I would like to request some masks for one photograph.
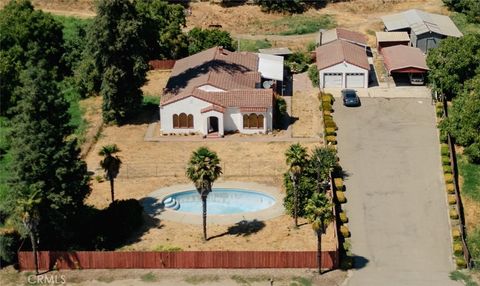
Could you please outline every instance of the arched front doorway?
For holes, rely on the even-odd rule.
[[[217,133],[219,130],[218,118],[214,116],[210,116],[209,118],[208,116],[208,133]]]

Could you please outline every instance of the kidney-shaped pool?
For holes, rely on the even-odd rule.
[[[234,214],[250,212],[254,212],[266,209],[274,205],[276,201],[273,197],[266,194],[249,190],[240,189],[218,188],[214,188],[207,198],[207,214]],[[202,202],[199,193],[195,190],[187,190],[189,191],[180,192],[169,195],[163,201],[165,208],[178,211],[178,212],[195,213],[202,214]]]

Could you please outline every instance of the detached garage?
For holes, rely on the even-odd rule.
[[[384,58],[384,64],[386,69],[391,76],[396,77],[405,76],[407,75],[411,78],[416,76],[420,76],[420,78],[424,78],[426,73],[429,69],[426,63],[425,55],[423,53],[419,48],[405,46],[403,45],[397,45],[399,46],[388,47],[382,49],[382,53]],[[415,82],[411,82],[411,84],[416,84]]]
[[[337,40],[325,45],[317,47],[316,52],[317,67],[319,71],[320,88],[368,88],[368,78],[370,67],[365,50],[357,45],[341,40]]]

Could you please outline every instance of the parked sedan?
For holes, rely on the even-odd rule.
[[[355,90],[348,89],[344,89],[341,93],[342,93],[343,104],[350,107],[353,106],[360,106],[361,104],[360,99],[357,94]]]

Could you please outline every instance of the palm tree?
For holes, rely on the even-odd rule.
[[[100,162],[100,166],[104,169],[106,178],[110,181],[111,194],[112,204],[114,201],[114,181],[118,174],[121,166],[122,162],[119,157],[113,155],[121,151],[116,144],[104,145],[99,152],[99,155],[103,156],[103,158]]]
[[[220,160],[215,152],[211,151],[205,147],[201,147],[193,152],[187,167],[186,175],[194,184],[202,200],[202,205],[203,213],[202,211],[203,225],[203,237],[206,242],[207,239],[206,225],[207,209],[207,196],[212,190],[213,182],[223,173],[220,164]]]
[[[295,227],[298,227],[298,182],[300,178],[304,168],[308,160],[307,156],[307,152],[305,148],[298,143],[290,145],[285,154],[286,158],[286,162],[289,167],[289,173],[292,183],[294,194],[294,202],[293,211],[294,221]]]
[[[41,201],[41,198],[36,198],[40,191],[36,191],[29,196],[24,198],[17,199],[17,212],[22,221],[22,223],[28,233],[30,237],[32,248],[33,253],[34,257],[35,269],[37,275],[39,274],[39,270],[37,250],[38,240],[37,231],[40,219],[40,215],[38,209],[38,207]]]
[[[315,192],[312,196],[308,201],[305,210],[308,220],[312,223],[312,227],[315,232],[317,236],[317,260],[319,273],[321,276],[321,237],[323,233],[325,233],[327,227],[334,218],[333,213],[333,205],[330,200],[325,193],[321,193]]]
[[[325,147],[316,147],[313,151],[311,156],[311,160],[317,174],[317,192],[321,192],[325,185],[329,181],[330,174],[337,163],[337,159],[336,152],[333,148]]]

